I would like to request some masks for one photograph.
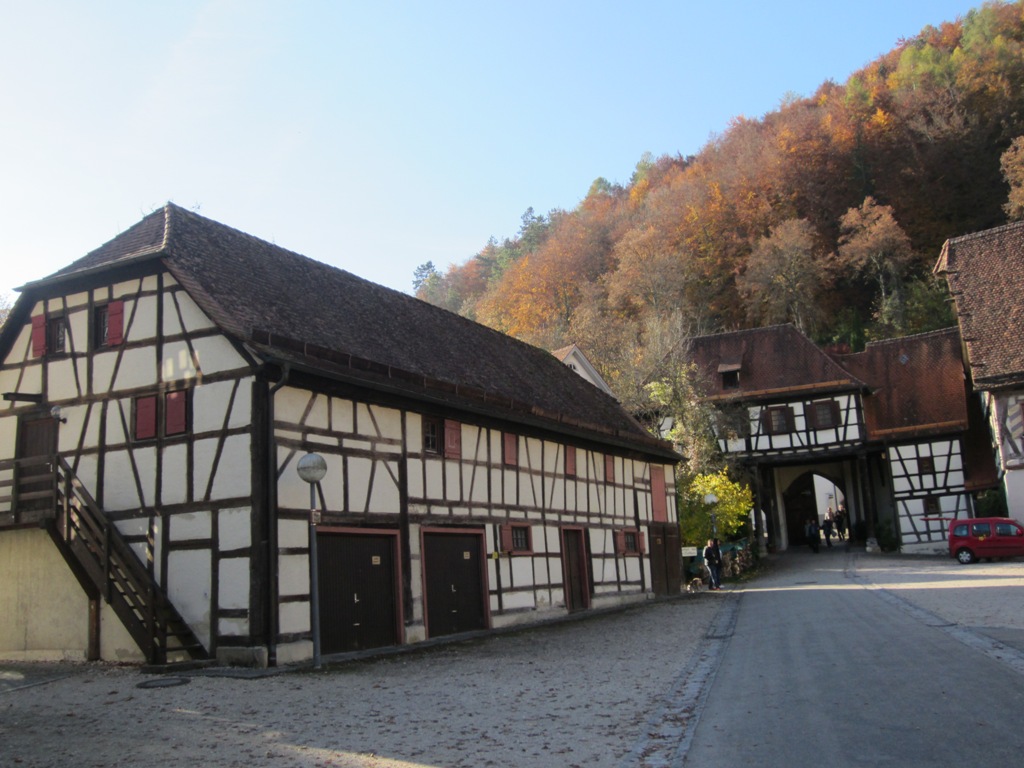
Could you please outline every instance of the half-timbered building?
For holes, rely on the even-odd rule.
[[[805,542],[804,524],[819,515],[813,480],[815,474],[831,482],[845,497],[852,535],[870,544],[880,538],[909,552],[939,551],[946,537],[942,520],[970,512],[972,492],[990,482],[991,473],[969,469],[964,458],[970,424],[956,329],[868,344],[865,352],[840,356],[827,354],[790,324],[696,338],[692,349],[708,399],[718,408],[717,436],[722,453],[749,470],[766,530],[761,532],[770,547],[782,549]]]
[[[988,426],[1009,514],[1024,522],[1024,343],[1024,298],[1024,221],[948,240],[944,245],[934,271],[945,277],[955,305],[971,387],[978,395]]]
[[[406,295],[379,286],[169,204],[63,270],[24,287],[0,336],[0,613],[0,654],[162,661],[191,657],[259,665],[307,660],[313,652],[313,605],[319,597],[319,634],[324,654],[408,643],[679,592],[680,573],[672,446],[647,434],[614,400],[544,352]],[[312,488],[295,472],[299,459],[312,452],[324,457],[326,476]]]

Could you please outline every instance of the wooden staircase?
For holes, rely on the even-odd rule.
[[[113,609],[140,648],[150,664],[159,665],[210,658],[205,648],[168,599],[163,589],[140,561],[134,550],[127,544],[116,527],[103,513],[63,457],[57,456],[52,460],[54,512],[41,520],[68,563],[80,580],[90,583]]]

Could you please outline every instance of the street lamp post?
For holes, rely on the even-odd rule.
[[[711,517],[713,537],[714,539],[718,539],[717,529],[716,506],[719,500],[716,494],[712,493],[708,493],[704,497],[705,504],[709,505],[711,509]]]
[[[311,628],[313,644],[313,660],[315,669],[321,669],[318,572],[316,533],[316,525],[319,521],[319,513],[316,502],[316,487],[326,474],[327,468],[326,462],[320,454],[310,453],[302,457],[297,463],[297,471],[301,479],[309,484],[310,492],[310,509],[308,527],[309,557]]]

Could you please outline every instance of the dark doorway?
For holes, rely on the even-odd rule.
[[[655,594],[660,595],[678,594],[681,589],[681,556],[679,527],[673,523],[660,524],[655,522],[649,527],[650,549],[650,558],[652,578],[652,588]]]
[[[562,529],[563,566],[565,583],[566,606],[570,612],[589,608],[590,604],[589,575],[587,565],[586,550],[583,529]]]
[[[448,533],[424,532],[423,541],[427,633],[429,638],[487,628],[482,550],[483,536],[476,533]]]
[[[38,519],[43,514],[55,511],[54,490],[54,475],[50,457],[56,455],[57,441],[57,421],[49,416],[22,420],[18,444],[17,459],[22,460],[18,465],[16,490],[17,496],[17,510],[19,522],[27,522],[24,514],[29,513],[31,518]]]
[[[400,617],[398,608],[396,562],[395,552],[397,536],[389,534],[358,534],[319,532],[317,536],[322,651],[326,653],[336,653],[396,645],[400,643]]]
[[[793,482],[783,495],[789,544],[792,546],[809,544],[805,528],[807,521],[812,518],[817,519],[818,513],[814,485],[814,475],[808,472]]]

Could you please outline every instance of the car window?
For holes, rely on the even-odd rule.
[[[968,535],[968,524],[958,524],[953,529],[953,535],[959,537],[964,537]]]
[[[1019,536],[1024,535],[1024,530],[1012,522],[996,523],[996,534],[1002,536]]]
[[[979,537],[986,537],[991,536],[991,523],[973,523],[971,527],[972,536]]]

